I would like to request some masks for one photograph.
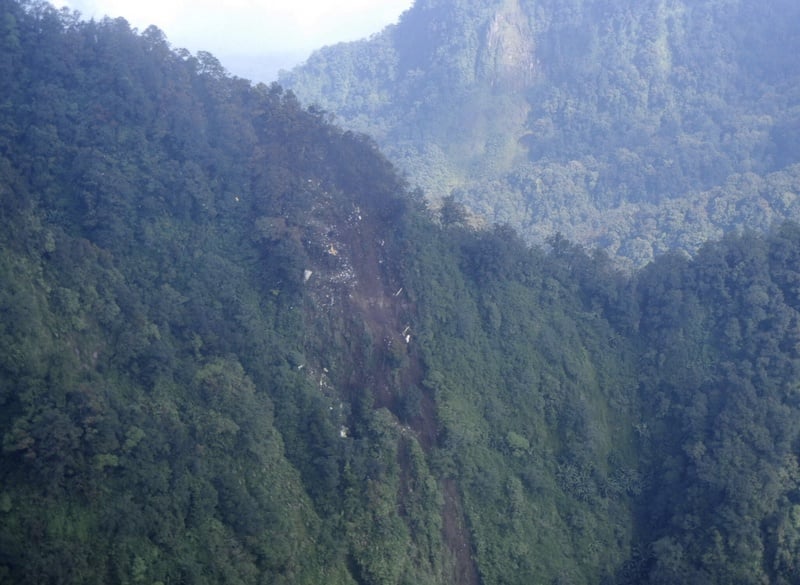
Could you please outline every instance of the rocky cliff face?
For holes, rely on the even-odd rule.
[[[488,24],[479,58],[479,70],[478,79],[482,78],[493,88],[509,90],[522,90],[532,82],[536,73],[536,61],[534,35],[529,22],[529,17],[524,11],[518,0],[507,0],[495,11]]]

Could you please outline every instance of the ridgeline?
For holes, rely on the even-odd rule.
[[[2,1],[0,21],[0,583],[484,584],[507,583],[794,583],[800,568],[800,507],[797,458],[800,441],[800,226],[787,223],[766,234],[734,234],[704,245],[693,259],[669,254],[632,275],[618,272],[612,260],[557,235],[533,248],[507,226],[476,232],[456,199],[432,212],[421,192],[411,189],[368,137],[341,129],[320,109],[305,109],[291,92],[231,77],[211,54],[173,50],[158,28],[135,32],[122,18],[87,22],[43,3]]]

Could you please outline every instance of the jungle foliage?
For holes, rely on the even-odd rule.
[[[0,3],[0,583],[326,583],[339,584],[468,583],[796,583],[800,553],[800,387],[800,226],[788,223],[764,235],[741,233],[704,245],[694,258],[667,254],[632,276],[620,273],[604,251],[591,252],[559,235],[532,248],[508,225],[475,232],[456,196],[434,213],[420,192],[410,189],[367,137],[340,129],[319,109],[304,109],[291,92],[231,77],[211,54],[174,51],[158,29],[135,31],[121,18],[87,22],[37,1]]]
[[[437,202],[451,194],[468,207],[477,222],[511,224],[530,241],[541,244],[558,231],[577,243],[600,248],[630,267],[641,267],[658,254],[678,249],[693,253],[703,242],[740,227],[767,230],[774,221],[800,219],[798,192],[800,133],[799,5],[792,0],[771,0],[767,5],[756,0],[419,0],[393,25],[368,40],[322,48],[300,66],[278,78],[305,103],[315,103],[336,115],[339,124],[374,135],[384,152]]]

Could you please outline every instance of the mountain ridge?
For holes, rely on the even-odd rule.
[[[635,274],[620,273],[608,256],[555,235],[543,246],[531,246],[507,225],[474,231],[455,197],[437,211],[401,177],[370,138],[339,127],[319,108],[304,108],[291,92],[229,76],[214,55],[173,50],[157,28],[137,33],[122,19],[88,22],[38,1],[0,3],[0,294],[0,583],[329,583],[347,585],[426,583],[792,583],[800,556],[798,373],[800,369],[800,227],[789,222],[765,234],[731,234],[703,245],[694,258],[667,254]],[[775,177],[762,189],[783,189],[787,178]]]
[[[629,267],[642,266],[656,254],[678,249],[692,254],[709,234],[691,227],[683,234],[661,218],[684,200],[721,186],[736,174],[793,172],[797,149],[798,70],[791,56],[800,41],[791,24],[800,18],[796,5],[784,1],[763,12],[755,2],[594,2],[588,0],[567,4],[544,1],[479,3],[464,1],[445,6],[435,2],[418,2],[395,24],[367,41],[325,48],[279,79],[306,103],[317,103],[337,116],[340,124],[372,134],[391,159],[436,202],[452,193],[488,225],[508,222],[533,242],[542,243],[557,231],[582,244],[599,247]],[[714,236],[749,224],[726,217],[711,220]],[[606,227],[604,215],[621,211],[632,206],[635,216]],[[778,219],[797,219],[796,214],[783,212],[781,201],[767,200]],[[747,204],[751,193],[730,193],[730,205]]]

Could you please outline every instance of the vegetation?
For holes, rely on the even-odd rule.
[[[764,235],[736,233],[704,245],[694,259],[668,254],[634,275],[619,273],[605,252],[590,252],[557,234],[540,247],[531,247],[507,225],[475,232],[458,196],[431,212],[420,192],[410,190],[370,139],[336,127],[322,110],[302,108],[292,93],[230,77],[214,56],[174,51],[157,28],[137,33],[122,19],[86,22],[41,2],[0,2],[0,437],[0,583],[315,583],[352,584],[452,583],[796,583],[800,518],[798,497],[800,289],[800,227],[789,222]]]
[[[800,8],[791,0],[772,0],[768,11],[757,0],[644,2],[629,0],[463,0],[453,1],[419,0],[394,25],[368,40],[324,48],[279,80],[307,103],[315,103],[336,114],[340,124],[373,135],[387,155],[437,203],[451,194],[471,211],[478,224],[510,223],[530,241],[541,244],[559,231],[573,241],[601,249],[630,268],[643,266],[657,255],[678,249],[694,253],[703,242],[742,227],[766,231],[775,221],[800,219],[798,203],[798,127],[800,72],[795,56],[800,48],[796,29]]]

